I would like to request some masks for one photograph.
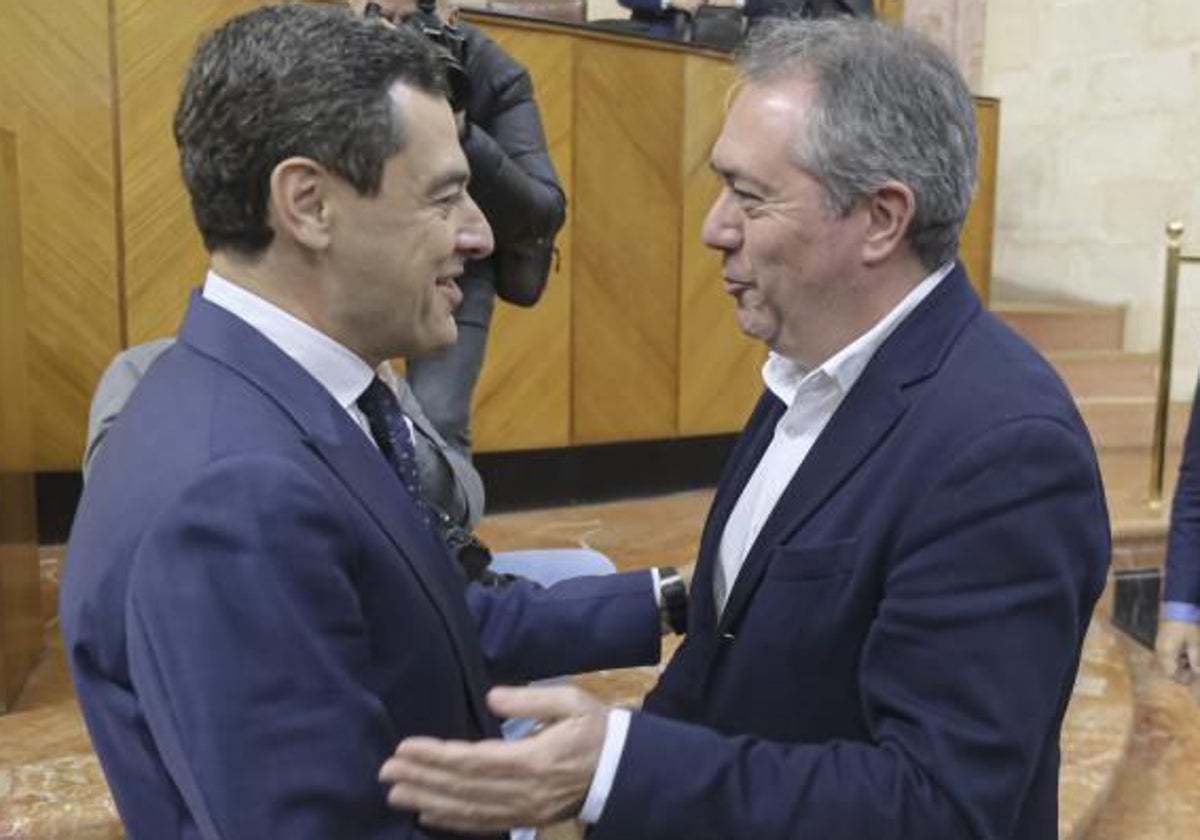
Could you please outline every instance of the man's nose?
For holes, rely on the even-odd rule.
[[[492,230],[486,218],[474,200],[466,196],[465,217],[457,235],[457,246],[459,251],[465,255],[467,259],[481,259],[489,255],[493,252],[495,244]]]
[[[702,240],[708,247],[723,251],[737,250],[741,243],[741,232],[737,210],[733,205],[731,193],[727,187],[723,187],[708,213],[702,227]]]

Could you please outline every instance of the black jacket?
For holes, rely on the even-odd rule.
[[[566,201],[550,159],[539,113],[533,97],[533,87],[526,69],[474,26],[460,21],[459,26],[466,40],[466,70],[472,84],[466,110],[471,127],[464,148],[472,173],[469,191],[492,227],[498,252],[516,243],[541,242],[550,250],[554,236],[564,223]],[[496,254],[490,258],[468,266],[468,280],[479,277],[494,280]]]

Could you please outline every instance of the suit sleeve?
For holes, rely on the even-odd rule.
[[[278,837],[422,838],[410,814],[390,811],[375,774],[399,737],[365,675],[371,644],[353,579],[352,566],[357,549],[331,511],[337,507],[298,467],[274,458],[232,458],[214,465],[159,517],[137,550],[127,604],[128,649],[133,687],[145,709],[146,724],[174,782],[206,840]]]
[[[521,682],[595,670],[646,665],[658,662],[661,651],[661,628],[649,571],[568,579],[546,589],[524,580],[501,589],[470,585],[467,591],[468,602],[476,622],[486,664],[492,679],[498,682]]]
[[[1193,408],[1174,498],[1170,525],[1163,596],[1163,601],[1200,605],[1200,417],[1194,405]]]
[[[509,65],[514,72],[472,73],[472,83],[493,86],[492,108],[483,125],[473,123],[464,147],[472,173],[470,192],[491,224],[498,248],[514,243],[551,240],[564,223],[566,202],[548,153],[545,137],[531,82],[527,72],[505,55],[499,54],[500,48],[485,39],[479,48],[488,52],[479,58],[479,66],[496,70]]]
[[[667,12],[663,7],[661,0],[618,0],[619,4],[626,9],[654,13],[659,13],[665,16]]]
[[[1106,513],[1094,458],[1084,436],[1053,420],[1025,419],[996,428],[954,454],[915,502],[880,584],[881,602],[859,658],[861,698],[869,739],[787,744],[724,735],[692,724],[636,713],[608,803],[592,840],[754,837],[758,840],[952,838],[1009,838],[1039,758],[1056,747],[1057,727],[1070,696],[1084,628],[1103,584],[1109,549]]]

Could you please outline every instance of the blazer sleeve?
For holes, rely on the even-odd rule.
[[[472,84],[486,86],[487,92],[478,96],[478,101],[489,103],[485,114],[474,108],[468,108],[468,117],[472,122],[470,133],[463,146],[473,175],[469,191],[489,221],[498,247],[518,242],[545,241],[553,238],[565,221],[566,200],[551,162],[531,80],[526,70],[505,54],[500,47],[485,37],[471,41],[477,54],[471,64]]]
[[[412,814],[390,810],[375,774],[399,737],[366,674],[371,642],[355,587],[350,562],[357,550],[334,519],[335,503],[299,467],[277,458],[238,456],[213,465],[160,516],[136,552],[126,612],[130,674],[150,733],[204,840],[280,837],[422,838]]]
[[[522,682],[589,671],[653,664],[659,661],[661,650],[661,626],[649,570],[570,579],[545,588],[524,580],[499,589],[472,584],[467,589],[468,604],[475,619],[489,675],[497,682]]]
[[[1056,750],[1056,729],[1070,697],[1083,631],[1104,582],[1110,547],[1103,498],[1094,458],[1081,432],[1053,419],[1024,419],[994,429],[953,455],[915,504],[880,583],[881,599],[859,659],[861,700],[870,738],[809,743],[781,743],[727,735],[693,724],[635,713],[608,803],[591,840],[754,837],[758,840],[952,838],[1010,837],[1035,767],[1046,750]]]
[[[666,17],[667,11],[663,7],[661,0],[618,0],[619,4],[626,9],[652,13],[659,13]]]
[[[1200,606],[1200,415],[1193,406],[1175,493],[1170,524],[1162,601],[1181,602]]]

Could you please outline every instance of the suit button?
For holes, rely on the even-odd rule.
[[[733,642],[735,639],[735,634],[727,631],[721,633],[721,638],[722,642]]]

